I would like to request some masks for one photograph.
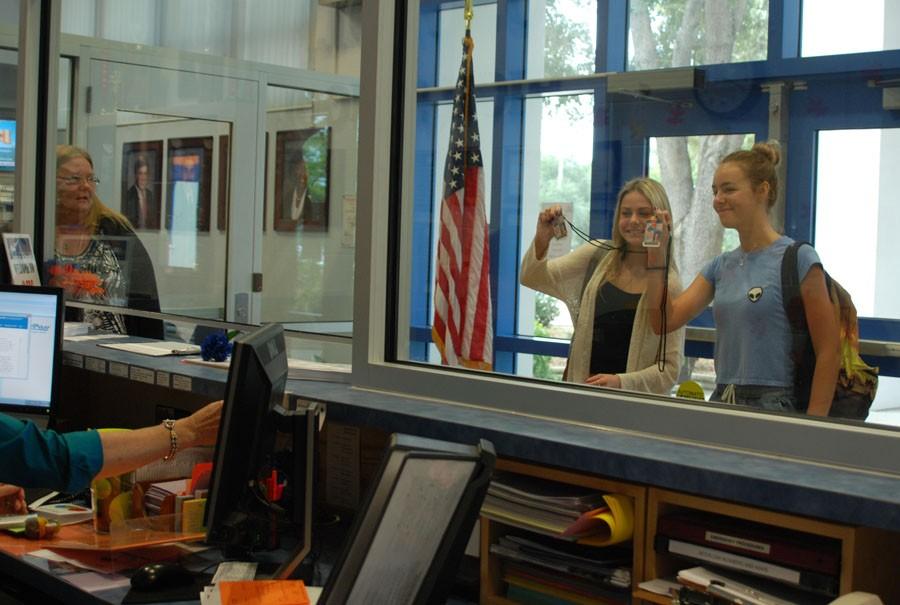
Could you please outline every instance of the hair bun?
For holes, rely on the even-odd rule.
[[[780,161],[780,144],[775,140],[771,140],[765,142],[755,143],[750,151],[763,155],[774,167],[778,165]]]

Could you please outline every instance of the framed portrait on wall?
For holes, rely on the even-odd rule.
[[[324,127],[276,132],[274,227],[276,231],[327,231],[328,225],[329,203],[330,127]]]
[[[210,228],[211,203],[210,198],[213,137],[206,137],[175,139],[168,139],[166,228],[172,231],[193,233],[198,232],[208,232]]]
[[[161,217],[163,141],[151,141],[127,142],[123,144],[122,153],[121,188],[121,210],[135,228],[141,230],[160,230]]]

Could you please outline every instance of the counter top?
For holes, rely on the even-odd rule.
[[[288,391],[299,398],[325,403],[327,418],[344,423],[461,442],[473,442],[482,437],[493,442],[499,456],[518,459],[790,513],[800,514],[842,523],[900,531],[900,477],[667,440],[656,437],[454,404],[412,398],[397,394],[363,390],[344,383],[289,380]],[[181,362],[178,357],[149,357],[100,347],[94,342],[65,342],[64,364],[92,371],[100,371],[218,398],[224,395],[225,371]]]

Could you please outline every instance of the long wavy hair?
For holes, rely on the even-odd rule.
[[[100,222],[104,219],[109,219],[129,229],[134,229],[129,220],[122,214],[104,205],[94,191],[92,195],[91,207],[84,221],[84,226],[88,227],[91,233],[96,233]],[[58,172],[62,165],[74,159],[81,158],[85,159],[93,169],[94,164],[90,155],[85,149],[70,145],[57,145],[56,150],[56,167]],[[57,204],[57,224],[59,221],[59,204]]]

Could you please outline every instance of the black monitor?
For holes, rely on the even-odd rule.
[[[64,306],[62,290],[58,288],[34,286],[2,285],[0,289],[0,410],[18,415],[50,416],[58,395],[61,357]]]
[[[329,604],[352,604],[389,603],[394,605],[423,604],[445,602],[488,487],[495,461],[495,454],[491,443],[482,439],[477,447],[402,435],[394,435],[365,504],[356,517],[343,553],[329,577],[319,602]]]
[[[307,436],[298,430],[293,441],[295,451],[287,463],[279,448],[290,449],[291,441],[282,439],[279,431],[293,431],[292,413],[282,405],[287,375],[287,360],[283,330],[279,324],[271,324],[235,338],[215,454],[205,517],[208,543],[220,546],[228,557],[246,557],[255,550],[273,547],[272,540],[286,528],[285,524],[300,525],[301,541],[309,542],[309,479],[311,466],[305,449],[296,447],[298,442],[308,446]],[[273,503],[266,499],[266,482],[275,470],[279,482],[287,485],[288,498]]]

